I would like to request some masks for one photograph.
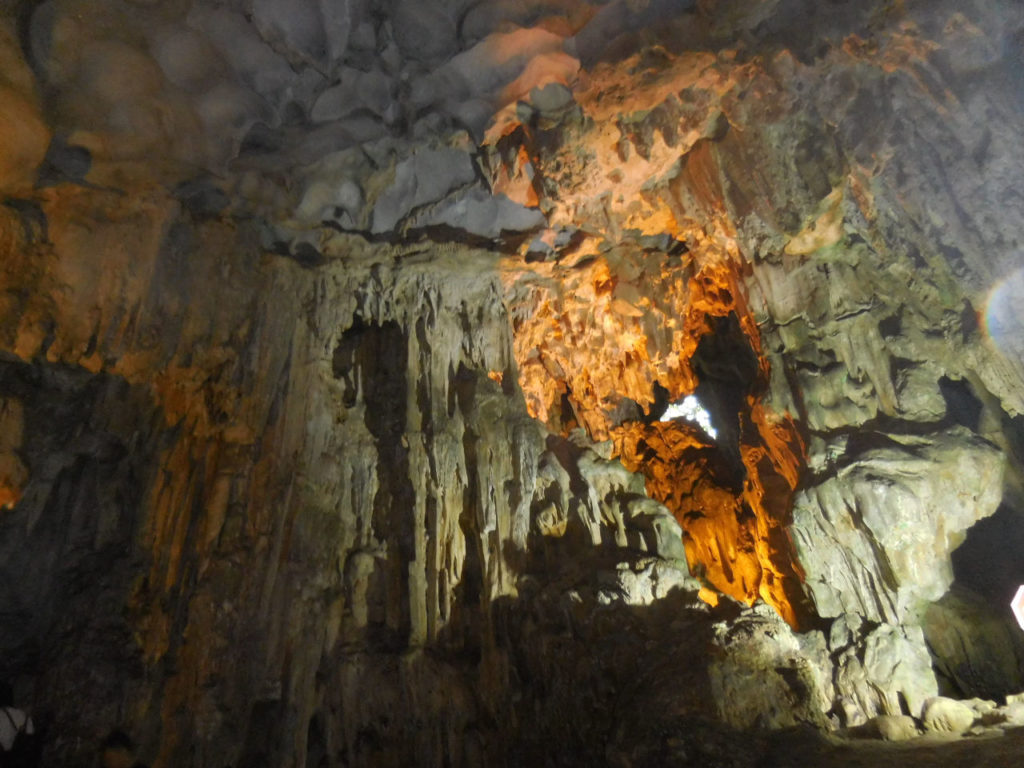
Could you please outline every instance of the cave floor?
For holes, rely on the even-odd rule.
[[[824,740],[815,734],[789,734],[790,738],[779,737],[773,740],[762,761],[757,764],[759,768],[886,768],[962,768],[966,766],[990,768],[1007,768],[1019,766],[1024,762],[1024,728],[1015,728],[1004,731],[993,729],[981,736],[960,738],[952,737],[926,736],[905,742],[885,742],[873,740],[828,738]]]

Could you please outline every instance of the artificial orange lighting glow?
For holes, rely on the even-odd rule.
[[[18,456],[23,447],[24,431],[24,418],[22,402],[14,398],[0,398],[0,510],[10,508],[17,504],[29,479],[29,472]]]
[[[688,561],[694,574],[730,597],[749,603],[759,598],[773,606],[786,621],[797,627],[805,616],[804,599],[801,587],[802,572],[795,561],[785,529],[798,469],[803,463],[802,447],[794,429],[785,439],[777,439],[777,433],[787,428],[771,425],[771,442],[761,436],[767,426],[752,414],[743,420],[741,453],[747,476],[739,493],[729,487],[729,469],[723,465],[721,454],[695,426],[678,422],[633,423],[618,430],[614,436],[617,453],[628,469],[644,473],[649,494],[666,505],[675,515],[683,529]]]
[[[645,475],[648,493],[666,505],[680,521],[690,567],[708,585],[747,604],[761,597],[793,625],[799,625],[806,614],[801,577],[786,531],[793,492],[804,464],[804,448],[791,417],[771,413],[759,399],[769,380],[769,366],[762,353],[757,326],[745,300],[740,280],[741,263],[710,247],[700,263],[668,260],[665,255],[615,248],[558,276],[560,282],[535,280],[527,286],[522,311],[513,310],[514,343],[522,386],[531,414],[558,432],[582,425],[594,440],[612,439],[616,453],[627,468]],[[709,437],[692,424],[675,421],[644,423],[641,411],[653,407],[655,382],[674,399],[694,391],[700,381],[693,362],[702,338],[715,332],[717,321],[734,315],[742,335],[756,359],[755,379],[737,414],[739,450],[734,466]]]
[[[752,273],[737,235],[736,218],[751,215],[775,222],[770,184],[745,146],[736,118],[752,100],[765,120],[780,119],[786,108],[779,83],[760,66],[729,51],[679,54],[656,47],[621,61],[599,63],[581,73],[571,85],[574,110],[560,121],[514,120],[485,140],[486,161],[493,183],[526,201],[526,177],[552,233],[562,233],[563,248],[555,236],[545,241],[551,250],[539,259],[527,250],[505,263],[504,279],[520,383],[530,413],[556,433],[582,426],[594,441],[611,440],[622,463],[645,476],[649,494],[671,508],[682,526],[689,563],[706,585],[747,603],[763,598],[794,626],[810,613],[787,528],[794,491],[806,462],[803,442],[790,415],[772,412],[763,401],[771,383],[769,365],[745,291]],[[651,422],[656,412],[698,389],[712,401],[718,444],[691,424]],[[790,259],[837,237],[842,198],[836,192],[785,253]],[[786,53],[773,61],[782,73],[800,65]],[[742,189],[725,189],[740,179]]]

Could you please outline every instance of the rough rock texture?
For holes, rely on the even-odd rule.
[[[776,741],[758,729],[874,725],[879,734],[907,734],[907,715],[956,731],[1021,723],[1019,704],[958,704],[937,694],[999,698],[1020,687],[1021,643],[1000,618],[1004,585],[1023,579],[1008,536],[989,535],[983,517],[1013,532],[1024,514],[1024,371],[1020,315],[1024,104],[1019,67],[1024,11],[1010,4],[680,0],[421,2],[0,0],[0,669],[38,717],[49,764],[85,765],[110,727],[127,728],[152,766],[719,765],[826,765],[819,740]],[[668,404],[696,393],[716,431],[664,417]]]
[[[964,531],[979,519],[992,513],[1001,499],[1002,457],[995,447],[960,426],[950,430],[923,438],[909,435],[864,433],[844,442],[843,452],[821,476],[809,480],[794,502],[792,533],[800,561],[804,564],[807,586],[820,616],[830,617],[853,612],[874,621],[900,622],[921,603],[942,598],[954,580],[949,554],[963,539]]]
[[[692,698],[678,712],[705,724],[709,704],[729,712],[731,698],[708,679],[709,659],[678,667],[678,633],[711,638],[711,617],[686,569],[679,527],[669,512],[645,495],[643,480],[597,452],[581,432],[574,441],[545,436],[516,389],[509,324],[501,313],[499,276],[486,252],[377,249],[341,237],[328,263],[314,271],[289,258],[260,256],[249,227],[193,221],[175,200],[154,192],[128,207],[108,192],[64,189],[46,199],[50,241],[31,245],[16,229],[4,263],[11,274],[36,276],[27,302],[9,302],[3,384],[4,402],[19,403],[25,432],[15,448],[29,469],[21,500],[4,518],[4,613],[20,618],[3,632],[8,670],[32,675],[44,697],[39,718],[53,727],[47,759],[74,763],[112,723],[128,726],[157,765],[274,764],[322,757],[365,765],[476,764],[541,753],[554,735],[551,722],[565,722],[565,755],[601,755],[627,697],[648,695],[641,682],[657,669],[680,668],[664,695],[686,688]],[[573,641],[557,651],[550,646],[571,607]],[[534,739],[512,741],[502,723],[511,719]],[[634,734],[627,731],[608,749],[635,749]],[[92,278],[92,261],[125,266]],[[800,704],[813,720],[825,705],[815,700]],[[466,259],[480,259],[481,270],[465,270]],[[537,689],[524,680],[556,680]],[[272,304],[273,314],[247,311]],[[760,665],[753,656],[732,665]],[[53,215],[60,205],[76,216]]]
[[[975,712],[968,706],[962,702],[944,697],[935,697],[925,702],[921,715],[922,723],[927,731],[938,732],[962,733],[972,726],[975,719]]]
[[[920,734],[913,718],[907,715],[879,715],[870,721],[869,726],[875,730],[879,738],[885,741],[902,741],[915,738]]]
[[[920,147],[925,137],[903,152],[902,122],[878,140],[899,144],[866,167],[860,155],[867,138],[858,113],[841,110],[832,88],[884,88],[908,110],[950,110],[953,91],[930,92],[920,80],[880,79],[890,61],[913,56],[917,67],[941,42],[928,42],[912,15],[868,44],[851,35],[817,62],[767,46],[760,59],[660,50],[630,58],[626,67],[598,64],[575,88],[576,111],[536,115],[496,141],[494,157],[504,174],[521,173],[527,156],[538,200],[552,224],[571,233],[545,257],[559,264],[541,272],[550,283],[531,288],[517,333],[521,373],[533,413],[555,425],[568,414],[601,435],[610,423],[641,419],[657,397],[656,381],[672,399],[700,387],[693,366],[697,343],[709,333],[708,320],[736,310],[743,328],[759,327],[761,342],[752,346],[769,381],[768,407],[788,409],[806,428],[813,488],[802,491],[792,519],[780,485],[800,471],[802,451],[784,438],[785,414],[767,417],[781,431],[774,441],[744,435],[742,448],[773,460],[776,471],[765,473],[746,460],[737,473],[771,487],[775,510],[750,502],[734,508],[728,492],[694,493],[685,468],[701,464],[699,442],[672,440],[680,453],[653,447],[677,471],[672,486],[697,503],[694,519],[647,470],[650,491],[674,508],[687,533],[690,558],[718,588],[750,600],[760,592],[791,619],[803,612],[786,581],[806,573],[816,611],[827,617],[852,609],[875,621],[902,621],[924,601],[938,599],[953,580],[948,555],[972,522],[993,512],[1003,495],[1002,464],[1017,428],[1014,359],[980,328],[973,308],[985,300],[969,285],[990,285],[991,263],[979,264],[977,279],[947,245],[937,250],[922,239],[935,222],[920,220],[926,201],[910,204],[946,176],[942,160]],[[734,370],[728,377],[703,374],[719,397],[711,411],[725,420],[738,418],[724,393],[744,376]],[[683,252],[651,267],[635,257],[624,263],[624,242],[636,237],[651,249]],[[642,465],[650,439],[634,440],[619,448],[632,466]],[[809,89],[804,79],[822,65],[830,72],[827,89]],[[836,472],[851,479],[863,471],[866,497],[849,487],[838,490]],[[756,420],[761,404],[738,398],[740,423]],[[848,506],[864,533],[842,520],[822,534]],[[637,280],[668,289],[630,294]],[[796,555],[778,529],[791,521]],[[952,11],[946,36],[965,20]],[[821,99],[809,111],[800,89]],[[695,471],[703,483],[716,474],[705,466]],[[1000,274],[1009,274],[1013,260],[999,259]],[[718,296],[693,285],[703,277]],[[577,322],[594,311],[596,322]],[[796,173],[784,158],[797,157]],[[623,71],[645,74],[628,81]],[[742,553],[767,549],[754,559]],[[674,313],[657,303],[675,302]],[[611,180],[613,193],[598,193]]]
[[[666,258],[659,250],[622,246],[567,264],[544,265],[507,272],[516,354],[530,412],[554,429],[580,424],[596,437],[610,437],[627,467],[646,475],[648,491],[668,506],[683,526],[688,557],[710,584],[740,600],[765,599],[794,624],[807,615],[804,598],[783,527],[801,466],[803,446],[790,419],[774,417],[760,403],[768,376],[760,364],[757,330],[729,269],[721,264],[704,266],[687,256]],[[721,434],[718,446],[694,427],[656,420],[667,404],[658,393],[671,399],[695,387],[706,398]],[[649,298],[643,291],[654,284],[661,288]]]
[[[738,728],[783,728],[799,724],[826,726],[825,714],[832,708],[833,691],[825,640],[819,631],[796,636],[773,609],[762,603],[743,612],[740,617],[715,626],[715,644],[727,653],[711,664],[710,674],[720,717]]]
[[[834,683],[837,696],[834,709],[843,726],[856,726],[877,715],[918,714],[925,700],[938,694],[938,687],[921,629],[915,626],[904,627],[882,624],[874,627],[861,624],[860,617],[855,614],[855,621],[841,619],[832,624],[830,640],[830,650],[835,661]]]
[[[757,44],[733,56],[683,48],[669,36],[664,47],[591,68],[574,89],[576,109],[536,113],[497,140],[493,156],[509,179],[528,163],[534,189],[553,226],[568,231],[568,243],[543,256],[570,270],[607,268],[603,284],[614,289],[631,278],[619,266],[622,241],[635,239],[671,254],[659,272],[686,277],[711,262],[729,271],[761,336],[757,351],[770,382],[764,404],[784,426],[784,410],[799,421],[806,439],[808,476],[794,506],[755,514],[754,543],[744,527],[715,522],[716,546],[687,548],[696,572],[706,568],[717,587],[752,599],[750,587],[777,557],[805,576],[815,611],[828,618],[851,610],[874,622],[918,624],[925,603],[939,599],[954,579],[949,553],[964,541],[965,530],[1019,492],[1020,361],[1005,329],[1015,324],[999,282],[1015,280],[1017,223],[995,221],[989,209],[1000,194],[1014,200],[1019,159],[998,148],[1019,121],[1017,84],[1006,77],[1010,61],[997,54],[1021,20],[941,6],[902,5],[891,19],[855,11],[800,23],[815,33],[802,36],[783,19],[795,20],[799,4],[773,6],[772,21],[757,28]],[[549,419],[560,381],[579,419],[622,419],[618,398],[627,397],[641,405],[637,420],[657,398],[656,381],[673,398],[697,388],[689,366],[673,364],[673,348],[646,325],[662,311],[656,301],[610,304],[594,324],[559,321],[566,332],[545,334],[551,300],[539,297],[522,316],[537,320],[519,354],[527,393],[549,393],[535,413]],[[702,338],[687,312],[715,316],[690,286],[675,319],[674,345]],[[681,447],[679,477],[701,460],[692,440],[672,440]],[[699,521],[679,516],[689,537],[719,504],[702,495]],[[774,554],[751,569],[741,554],[760,540]],[[919,629],[907,629],[918,662],[928,659]],[[982,132],[969,116],[979,109],[1000,119]],[[599,305],[578,289],[558,302]],[[648,456],[645,442],[627,446],[623,457]],[[769,531],[787,525],[796,551]],[[979,644],[964,650],[979,665],[986,652]],[[583,337],[590,343],[569,343],[570,355],[558,354],[557,345]],[[669,493],[650,480],[650,491],[668,503]],[[705,483],[714,473],[705,465],[694,473]],[[788,603],[777,594],[773,602],[786,616]],[[919,684],[927,690],[935,682],[927,672]],[[730,517],[749,520],[745,507]]]
[[[1024,688],[1024,675],[1021,662],[1024,657],[1020,629],[1012,615],[1002,615],[987,609],[985,596],[961,587],[954,587],[938,601],[928,606],[922,619],[922,626],[929,649],[936,660],[935,670],[945,695],[963,695],[968,693],[986,698],[998,699],[1010,691]]]
[[[530,487],[543,446],[540,430],[486,374],[511,366],[507,324],[480,316],[473,339],[461,332],[477,292],[494,294],[499,287],[486,270],[453,273],[437,285],[437,262],[392,279],[393,260],[313,274],[289,259],[261,259],[250,232],[218,223],[195,226],[171,199],[154,194],[128,207],[106,192],[55,192],[48,205],[68,207],[93,224],[86,230],[48,208],[51,243],[12,249],[2,261],[11,272],[28,263],[38,277],[27,306],[9,302],[4,345],[33,364],[8,362],[14,382],[4,396],[21,397],[29,426],[21,452],[31,470],[22,501],[4,523],[27,536],[4,539],[17,555],[4,559],[11,600],[29,619],[12,652],[34,657],[58,732],[51,759],[65,759],[92,743],[105,726],[125,720],[141,735],[146,752],[165,764],[221,764],[260,754],[305,755],[308,725],[329,707],[326,691],[347,692],[345,734],[324,731],[333,753],[372,763],[374,747],[354,743],[360,724],[387,712],[387,702],[357,695],[359,690],[397,688],[400,675],[451,675],[430,662],[377,666],[368,660],[452,638],[457,648],[480,647],[491,634],[479,611],[515,588],[511,561],[525,548],[529,527]],[[106,685],[87,719],[77,715],[93,668]],[[70,613],[58,598],[33,591],[69,580],[81,594]],[[419,747],[426,763],[442,748],[408,738],[391,760],[407,762]],[[13,578],[31,551],[52,552],[52,559],[30,565],[37,578],[23,582]],[[57,380],[26,402],[31,377]],[[84,622],[79,614],[107,600],[110,606]],[[433,715],[442,722],[452,705],[445,695]],[[126,563],[101,575],[94,562]],[[46,419],[50,399],[67,411]],[[267,731],[270,720],[297,725]]]

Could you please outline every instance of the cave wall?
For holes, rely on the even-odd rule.
[[[34,279],[6,322],[2,395],[21,425],[10,451],[24,466],[12,508],[4,510],[5,673],[16,680],[47,737],[45,760],[86,765],[106,729],[124,726],[157,765],[298,765],[313,761],[378,765],[499,764],[545,753],[558,714],[576,713],[561,732],[567,754],[604,754],[600,734],[612,727],[619,694],[605,674],[627,681],[644,670],[645,653],[664,665],[675,638],[643,608],[675,591],[676,619],[707,625],[707,608],[686,568],[678,524],[608,452],[550,436],[527,413],[517,379],[495,255],[465,248],[373,246],[343,238],[331,263],[312,270],[287,257],[265,255],[247,224],[193,220],[177,201],[156,191],[128,211],[106,191],[57,191],[46,202],[48,240],[29,241],[16,219],[10,219],[10,272],[30,262]],[[550,649],[551,637],[579,625],[610,650],[597,668],[577,666],[591,642],[584,637]],[[636,625],[636,637],[625,649],[604,635],[621,621]],[[691,712],[700,714],[708,683],[698,664]],[[652,632],[661,643],[636,656],[644,632]],[[523,676],[564,681],[534,689]],[[592,630],[588,613],[603,608],[606,614]],[[609,713],[591,720],[595,700]],[[95,276],[92,264],[115,265]],[[520,727],[533,738],[511,740]],[[564,613],[575,600],[580,616]]]
[[[997,697],[1019,688],[1024,645],[999,603],[1010,576],[988,589],[975,561],[950,556],[994,511],[1011,531],[1020,523],[1024,383],[1013,298],[1020,271],[1020,15],[1017,9],[943,3],[814,6],[799,2],[552,5],[401,3],[375,13],[362,4],[307,2],[291,17],[280,3],[230,4],[106,4],[92,16],[65,2],[0,4],[0,427],[0,671],[35,708],[51,763],[85,765],[110,727],[128,728],[152,765],[502,765],[642,760],[690,766],[733,752],[737,766],[754,757],[730,728],[856,725],[879,713],[916,715],[935,692]],[[666,401],[697,391],[724,432],[719,443],[693,425],[658,420]]]
[[[23,443],[15,447],[30,467],[20,503],[4,517],[8,532],[24,530],[30,550],[73,561],[34,565],[44,584],[15,589],[11,599],[31,618],[31,629],[21,641],[52,702],[107,701],[87,719],[56,709],[57,756],[80,752],[102,723],[126,722],[160,740],[156,759],[171,764],[256,763],[282,753],[304,758],[307,725],[326,700],[345,711],[346,738],[330,733],[331,748],[349,747],[352,759],[373,763],[373,747],[354,746],[363,720],[386,716],[393,703],[365,698],[368,690],[401,692],[403,674],[442,675],[436,668],[398,660],[429,643],[476,648],[488,637],[486,604],[514,590],[512,561],[525,547],[532,479],[543,444],[539,430],[487,374],[510,370],[509,339],[485,253],[479,270],[404,267],[396,277],[397,254],[313,272],[288,259],[262,257],[245,226],[193,222],[174,200],[156,193],[128,210],[107,192],[85,192],[68,199],[56,193],[48,204],[72,206],[78,216],[62,217],[46,206],[49,242],[26,243],[16,222],[4,264],[12,271],[29,262],[41,277],[3,322],[12,378],[58,380],[24,401]],[[72,614],[94,609],[99,616],[81,624],[42,588],[53,579],[81,591]],[[400,763],[426,747],[425,763],[442,748],[409,737]],[[10,576],[24,565],[26,540],[16,535],[5,540],[23,555],[9,559]],[[90,400],[76,389],[113,391]],[[433,706],[452,708],[447,696]]]
[[[709,530],[701,537],[708,549],[691,548],[691,565],[700,564],[717,588],[747,600],[758,593],[758,579],[780,581],[772,562],[790,563],[822,619],[856,615],[882,627],[923,623],[933,653],[956,644],[947,625],[927,619],[928,607],[954,585],[949,553],[1006,498],[1018,498],[1020,359],[1012,329],[1020,320],[1006,299],[1019,277],[1019,218],[995,213],[1013,209],[1020,161],[1010,147],[1020,124],[1018,17],[975,6],[902,4],[898,9],[855,10],[848,3],[816,14],[806,4],[773,5],[770,16],[730,17],[729,33],[716,26],[723,16],[662,35],[661,47],[596,63],[576,84],[574,109],[535,110],[516,132],[505,132],[493,155],[504,170],[520,162],[507,145],[523,145],[537,175],[534,183],[549,219],[577,232],[568,248],[552,250],[553,289],[524,268],[520,290],[543,294],[531,302],[540,312],[570,318],[565,336],[545,334],[542,324],[521,345],[520,364],[533,413],[552,413],[552,393],[564,388],[583,422],[621,422],[621,401],[639,402],[644,410],[657,400],[653,381],[668,390],[669,400],[699,389],[694,385],[692,348],[705,332],[699,322],[729,310],[742,297],[740,316],[755,330],[769,391],[751,399],[747,420],[762,408],[782,433],[773,440],[746,438],[746,448],[774,458],[776,472],[765,473],[773,481],[792,466],[800,477],[792,506],[754,514],[759,534],[742,525],[744,514],[696,491],[687,469],[701,460],[699,436],[657,440],[677,470],[667,489],[648,470],[649,490],[676,511],[685,530]],[[1020,650],[1004,606],[1013,591],[964,597],[987,613],[1004,644],[998,673],[986,661],[988,643],[974,630],[959,630],[970,660],[956,665],[990,667],[981,688],[992,691],[996,680],[1021,682],[1015,659]],[[579,328],[570,319],[590,312],[595,299],[573,286],[583,264],[599,275],[616,302],[599,321]],[[636,284],[675,286],[693,280],[672,318],[655,323],[674,287],[658,291],[654,299],[633,290]],[[704,271],[726,272],[725,299],[692,285]],[[672,256],[623,264],[621,240]],[[716,35],[735,33],[734,23],[753,35],[736,49],[715,49]],[[649,446],[635,439],[620,447],[625,461],[639,466]],[[792,618],[797,601],[760,594]],[[672,500],[676,488],[691,501],[700,500],[692,520],[686,501]],[[763,541],[772,554],[743,562]],[[755,488],[762,476],[749,461],[746,477]],[[787,533],[773,540],[766,532],[781,525]],[[785,437],[787,417],[799,426]],[[719,520],[707,510],[727,506]]]

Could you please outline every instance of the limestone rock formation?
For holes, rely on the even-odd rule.
[[[874,627],[863,625],[857,614],[854,622],[846,621],[834,623],[830,639],[830,650],[835,660],[834,684],[837,695],[834,710],[844,726],[858,726],[877,715],[919,714],[925,701],[937,695],[938,687],[921,629],[915,626],[903,627],[885,624]]]
[[[926,730],[936,732],[944,732],[961,733],[967,730],[973,723],[975,719],[975,713],[969,706],[956,700],[943,697],[935,697],[925,702],[921,717],[923,723]]]
[[[826,714],[832,709],[833,691],[831,669],[824,638],[819,631],[796,636],[774,610],[762,603],[743,612],[740,617],[716,626],[716,645],[727,652],[723,659],[712,663],[710,671],[712,686],[721,717],[738,728],[781,728],[802,724],[826,727]]]
[[[1024,642],[1005,605],[1019,583],[1024,493],[1024,367],[1020,316],[1024,95],[1019,69],[1024,10],[1010,3],[681,0],[214,1],[0,0],[0,671],[39,722],[47,765],[84,765],[112,727],[131,731],[147,764],[167,766],[790,765],[829,765],[830,745],[800,728],[910,740],[922,728],[958,734],[1019,726]],[[685,397],[700,402],[700,420],[677,415]]]
[[[929,649],[935,661],[936,674],[948,692],[965,691],[987,698],[1000,698],[1009,690],[1024,689],[1021,661],[1023,652],[1019,627],[1011,616],[1005,616],[987,609],[985,596],[960,586],[955,586],[939,600],[928,605],[922,618],[922,626]]]
[[[844,441],[843,452],[799,494],[794,503],[792,532],[800,561],[804,564],[807,585],[819,615],[828,617],[854,613],[874,621],[901,622],[920,604],[942,598],[954,580],[949,555],[972,524],[994,512],[1001,498],[1003,458],[996,448],[960,426],[949,431],[922,437],[895,434],[873,435],[866,433],[858,441]]]
[[[919,735],[914,719],[907,715],[880,715],[875,718],[870,723],[876,731],[881,739],[887,741],[902,741],[914,738]]]

